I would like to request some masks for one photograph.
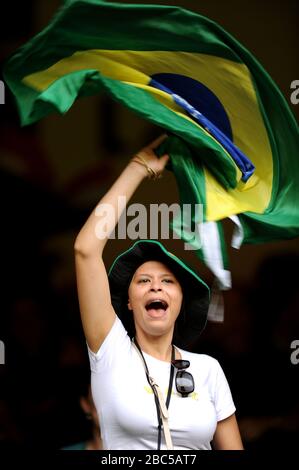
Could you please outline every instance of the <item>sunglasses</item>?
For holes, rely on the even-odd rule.
[[[176,375],[175,380],[177,392],[181,394],[183,398],[186,397],[193,392],[195,387],[193,378],[192,374],[185,370],[190,366],[190,361],[178,359],[179,360],[173,360],[172,363],[177,370],[178,368]]]

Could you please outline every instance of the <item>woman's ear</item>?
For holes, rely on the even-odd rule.
[[[128,310],[132,310],[131,303],[130,305],[130,301],[128,298],[127,306]]]

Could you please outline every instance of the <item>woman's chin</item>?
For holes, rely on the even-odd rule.
[[[166,318],[162,319],[164,318],[156,319],[148,318],[146,322],[145,321],[144,329],[147,333],[153,336],[160,336],[165,334],[169,332],[171,328]]]

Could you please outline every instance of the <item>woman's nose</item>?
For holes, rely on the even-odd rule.
[[[162,290],[160,281],[157,280],[152,282],[150,290],[153,291],[160,291]]]

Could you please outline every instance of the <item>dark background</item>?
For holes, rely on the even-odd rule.
[[[5,344],[5,365],[0,365],[0,442],[34,448],[55,449],[85,439],[89,430],[77,400],[88,380],[88,366],[84,340],[80,323],[75,281],[73,245],[76,236],[88,215],[133,153],[161,132],[104,96],[82,99],[63,117],[54,114],[31,126],[21,129],[12,97],[6,87],[5,104],[0,106],[0,190],[2,206],[1,215],[1,295],[0,338]],[[237,414],[245,446],[249,449],[271,449],[275,445],[286,448],[299,440],[299,407],[297,387],[299,366],[291,363],[291,342],[299,337],[299,306],[298,277],[299,243],[298,239],[256,246],[244,246],[239,252],[229,249],[234,288],[225,294],[225,321],[222,325],[209,323],[195,347],[196,351],[210,354],[219,360],[228,378],[237,408]],[[273,1],[202,0],[151,2],[178,5],[192,9],[218,22],[248,48],[264,66],[279,86],[298,120],[299,107],[290,103],[290,83],[299,78],[297,28],[299,16],[299,3],[295,0]],[[18,4],[1,2],[1,62],[45,26],[59,5],[60,1],[28,0]],[[146,182],[137,192],[133,200],[147,204],[155,202],[177,202],[178,195],[173,175],[168,172],[160,182]],[[169,240],[165,245],[195,265],[209,284],[212,279],[211,274],[188,252],[183,252],[181,242]],[[118,252],[130,244],[130,240],[109,241],[104,253],[108,267]],[[229,222],[224,222],[228,241],[232,228]]]

